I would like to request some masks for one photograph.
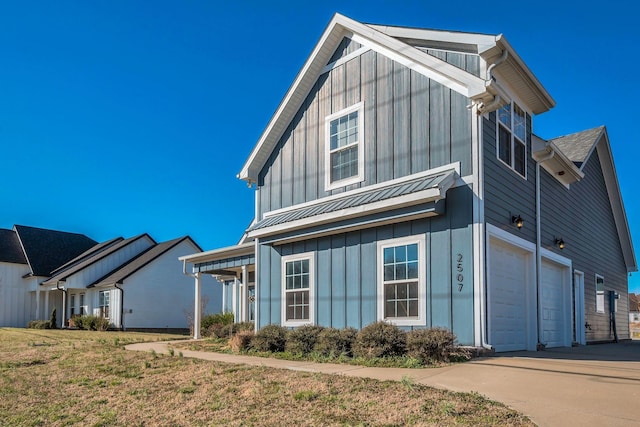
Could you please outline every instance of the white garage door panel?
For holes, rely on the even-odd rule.
[[[567,316],[565,315],[566,305],[564,294],[566,268],[544,260],[542,264],[541,296],[542,334],[541,338],[543,343],[548,347],[557,347],[565,345],[566,334],[570,326],[566,320]]]
[[[490,326],[490,342],[497,351],[508,351],[525,350],[527,337],[526,330],[525,286],[526,282],[526,259],[525,254],[507,245],[493,241],[491,245],[490,268],[490,279],[489,312],[491,317]]]

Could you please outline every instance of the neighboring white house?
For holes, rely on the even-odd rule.
[[[0,230],[0,326],[25,327],[29,320],[46,319],[53,308],[57,309],[58,326],[67,326],[75,316],[87,314],[108,318],[113,327],[125,329],[185,329],[189,327],[194,311],[194,293],[190,277],[184,274],[179,257],[202,249],[188,236],[157,244],[148,233],[126,239],[119,237],[99,244],[85,236],[20,226],[16,226],[13,230]],[[222,285],[209,275],[201,277],[202,293],[201,310],[206,313],[220,312],[222,305]],[[66,246],[66,256],[55,259],[55,267],[51,268],[51,254]],[[23,234],[28,237],[21,240]]]

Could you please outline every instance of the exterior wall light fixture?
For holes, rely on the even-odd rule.
[[[563,239],[561,238],[556,238],[555,241],[555,245],[561,250],[563,250],[565,247],[565,243]]]
[[[523,226],[524,222],[523,218],[519,215],[515,216],[512,216],[512,223],[519,229],[521,229]]]

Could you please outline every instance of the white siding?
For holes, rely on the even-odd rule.
[[[189,328],[186,312],[193,316],[194,306],[194,278],[184,275],[182,271],[182,263],[177,258],[181,256],[190,254],[200,251],[190,241],[183,241],[128,278],[124,280],[124,328]],[[202,275],[202,296],[209,301],[202,314],[221,312],[222,306],[222,285],[209,275]],[[113,290],[111,304],[115,312],[113,316],[119,316],[120,295],[118,290]]]
[[[30,319],[30,301],[28,297],[28,290],[29,282],[21,277],[30,271],[26,264],[20,264],[0,262],[0,327],[25,327]]]
[[[153,245],[151,239],[146,236],[135,241],[95,263],[70,276],[63,285],[67,289],[77,289],[84,288],[99,279],[105,276],[135,256]],[[97,305],[97,298],[95,302]]]

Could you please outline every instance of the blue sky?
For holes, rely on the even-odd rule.
[[[364,22],[498,34],[502,32],[558,103],[553,110],[534,118],[534,132],[546,139],[606,124],[608,130],[634,242],[640,242],[640,202],[635,197],[636,165],[640,150],[634,105],[640,97],[638,82],[636,16],[628,2],[611,1],[578,7],[572,2],[487,2],[367,1],[277,2],[203,1],[147,1],[47,1],[3,2],[0,6],[0,195],[0,228],[11,228],[14,223],[85,233],[98,241],[147,232],[159,241],[190,234],[205,250],[235,244],[253,217],[254,192],[235,178],[260,135],[335,11]],[[640,272],[630,278],[631,289],[640,292]]]

